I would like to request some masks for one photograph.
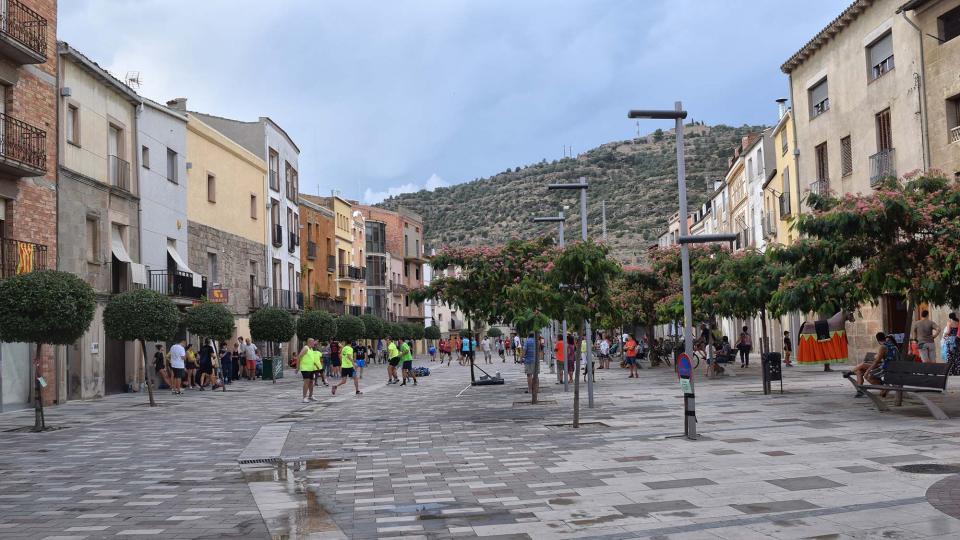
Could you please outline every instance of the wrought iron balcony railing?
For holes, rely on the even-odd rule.
[[[4,52],[19,62],[32,64],[45,62],[47,47],[47,20],[18,0],[4,0],[3,7],[0,11],[0,33],[3,37],[12,41],[21,46],[22,50],[11,49]]]
[[[0,238],[0,278],[6,278],[47,268],[47,246],[8,238]]]
[[[189,272],[178,271],[170,272],[166,270],[150,270],[148,273],[148,281],[150,289],[165,295],[193,299],[199,299],[207,296],[207,281],[205,277],[202,278],[202,285],[199,287],[195,287],[193,281],[193,274]]]
[[[272,243],[274,247],[281,247],[283,244],[283,233],[282,226],[278,224],[272,225]]]
[[[358,267],[350,265],[340,265],[339,270],[338,278],[348,280],[361,281],[365,280],[366,273],[365,272],[365,268]]]
[[[897,177],[895,162],[895,149],[891,148],[877,153],[869,157],[870,165],[870,183],[871,187],[875,186],[885,179]]]
[[[27,123],[6,114],[0,112],[0,121],[2,125],[0,131],[0,155],[3,159],[5,167],[23,175],[35,175],[42,174],[46,169],[46,132]]]
[[[310,261],[316,259],[317,251],[317,246],[315,242],[308,240],[307,251],[307,257]]]
[[[829,179],[818,179],[811,183],[810,191],[818,195],[824,195],[828,193],[830,189],[830,184]]]
[[[110,185],[126,191],[130,191],[130,163],[115,155],[108,155],[108,173]]]

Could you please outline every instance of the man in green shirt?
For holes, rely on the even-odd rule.
[[[355,387],[355,391],[358,396],[362,394],[359,388],[359,380],[356,376],[354,368],[354,351],[353,344],[346,342],[340,351],[340,367],[341,381],[332,386],[332,394],[335,395],[338,387],[344,385],[348,379],[352,379]]]
[[[388,362],[388,377],[389,379],[388,384],[395,384],[399,382],[397,374],[397,370],[400,360],[400,353],[398,347],[391,337],[388,336],[387,340],[388,342],[387,348]]]
[[[408,377],[413,380],[413,385],[417,385],[417,379],[413,372],[413,356],[410,345],[407,341],[403,341],[400,347],[400,358],[402,362],[403,382],[400,386],[406,385]]]

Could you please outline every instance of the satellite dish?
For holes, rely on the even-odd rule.
[[[142,84],[142,80],[141,75],[139,71],[128,71],[125,78],[126,84],[131,88],[139,90]]]

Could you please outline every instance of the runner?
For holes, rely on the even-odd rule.
[[[316,400],[313,396],[315,381],[319,367],[318,362],[321,362],[319,353],[314,350],[315,340],[312,338],[308,338],[306,343],[300,352],[297,357],[297,368],[300,372],[303,378],[302,403],[308,403]]]
[[[355,359],[353,347],[347,342],[340,350],[340,367],[339,371],[341,376],[341,381],[331,387],[332,393],[334,396],[338,387],[346,384],[348,379],[352,379],[357,397],[362,394],[359,388],[359,380],[356,375],[354,368],[354,359]]]
[[[330,343],[330,377],[333,379],[340,377],[341,361],[341,347],[339,341],[331,340]]]
[[[397,368],[400,361],[400,352],[392,337],[387,337],[387,344],[388,366],[388,384],[397,384],[399,381],[397,373]]]
[[[400,360],[402,361],[403,377],[403,381],[400,386],[406,385],[408,377],[413,379],[413,385],[417,385],[417,379],[413,370],[413,356],[410,345],[407,341],[403,341],[400,347]]]

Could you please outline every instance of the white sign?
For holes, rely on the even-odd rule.
[[[690,380],[687,378],[681,378],[680,381],[681,388],[684,394],[692,394],[693,392],[692,386]]]
[[[90,349],[91,354],[98,354],[99,352],[99,343],[97,342],[91,342]]]

